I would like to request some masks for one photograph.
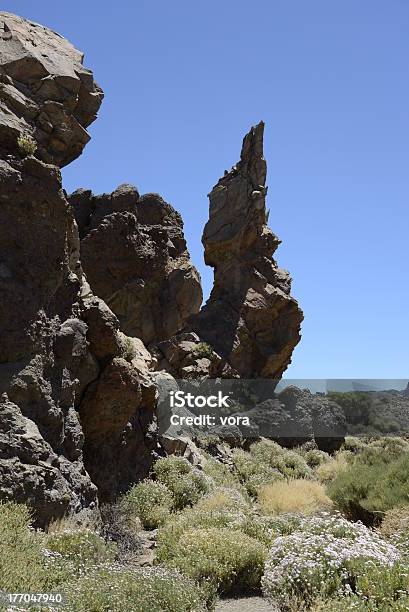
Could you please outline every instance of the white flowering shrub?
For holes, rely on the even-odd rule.
[[[68,561],[73,572],[80,574],[85,573],[88,568],[94,566],[112,562],[115,560],[117,553],[117,548],[116,544],[112,542],[108,543],[98,534],[88,529],[82,530],[65,530],[58,533],[49,534],[46,538],[45,542],[46,550],[60,555],[63,561]]]
[[[383,540],[378,534],[359,523],[351,523],[339,515],[323,515],[301,520],[298,530],[288,536],[280,537],[274,541],[269,553],[262,582],[263,591],[266,596],[280,602],[284,607],[292,598],[301,598],[305,601],[311,601],[320,596],[328,597],[334,594],[346,594],[356,582],[359,562],[364,561],[368,565],[391,567],[400,559],[399,553],[393,545]]]
[[[67,609],[73,612],[104,612],[111,610],[122,612],[164,612],[198,612],[206,609],[204,592],[191,580],[176,571],[159,567],[135,569],[110,566],[96,570],[67,586]]]

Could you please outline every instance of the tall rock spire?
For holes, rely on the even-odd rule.
[[[205,251],[205,262],[214,268],[214,286],[209,299],[195,322],[196,331],[243,377],[280,378],[291,361],[291,355],[300,338],[300,330],[303,314],[294,298],[290,296],[291,280],[288,272],[279,268],[272,257],[280,242],[267,225],[268,217],[265,204],[266,192],[266,162],[263,156],[263,141],[264,123],[260,122],[244,137],[240,161],[219,180],[209,195],[209,219],[205,227],[202,239]]]

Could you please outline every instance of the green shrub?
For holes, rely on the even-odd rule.
[[[312,477],[312,472],[306,462],[304,458],[300,457],[296,452],[288,450],[287,449],[283,457],[285,465],[284,474],[287,478],[296,479],[308,478]]]
[[[369,424],[373,409],[374,404],[372,395],[365,392],[330,392],[327,397],[336,403],[343,409],[347,422],[355,425],[366,426]]]
[[[240,531],[257,540],[261,543],[269,547],[274,540],[274,539],[282,535],[289,535],[296,527],[300,519],[294,515],[270,516],[261,516],[253,511],[248,513],[247,513],[243,521],[240,526]]]
[[[369,446],[364,451],[357,455],[352,463],[338,475],[328,488],[329,495],[339,509],[349,518],[353,520],[361,520],[367,524],[372,524],[380,521],[384,513],[392,508],[409,504],[409,453],[396,459],[396,452],[392,452],[389,447],[379,446]]]
[[[166,562],[171,566],[176,568],[200,583],[209,582],[223,594],[239,591],[252,591],[259,587],[267,549],[258,541],[242,533],[223,528],[211,528],[207,529],[191,529],[182,533],[172,552],[172,557]]]
[[[283,479],[283,475],[276,469],[261,461],[256,457],[240,449],[235,449],[233,452],[233,463],[239,478],[245,487],[248,493],[253,496],[257,495],[258,488],[263,485],[279,480]],[[282,465],[284,469],[284,463]]]
[[[307,464],[307,466],[313,469],[318,467],[323,464],[331,460],[331,457],[325,452],[318,449],[310,449],[301,453],[301,455]]]
[[[37,146],[36,142],[31,135],[27,134],[23,135],[20,135],[17,140],[17,143],[20,154],[22,157],[26,157],[32,155],[36,152]]]
[[[179,543],[180,539],[185,532],[192,529],[196,530],[214,528],[226,528],[236,532],[240,531],[246,523],[247,518],[247,513],[245,509],[239,508],[230,509],[225,506],[217,507],[211,509],[206,504],[203,508],[195,506],[192,508],[186,508],[182,512],[175,515],[163,526],[159,530],[157,540],[157,556],[160,561],[167,562],[173,558],[174,552]]]
[[[64,531],[47,535],[45,542],[46,548],[54,553],[58,553],[66,560],[70,562],[71,566],[78,574],[82,573],[92,566],[113,562],[117,553],[117,546],[113,543],[107,543],[103,538],[93,531],[87,530],[79,530],[77,531]]]
[[[45,550],[44,534],[35,532],[31,527],[31,515],[29,509],[25,506],[10,502],[0,503],[0,590],[11,592],[46,592],[66,579],[69,575],[70,568],[65,567],[59,558],[55,559],[53,554]]]
[[[367,445],[364,440],[358,437],[350,436],[346,436],[342,447],[344,449],[342,450],[350,451],[354,453],[358,452],[364,449]]]
[[[154,529],[163,524],[170,514],[174,503],[174,499],[171,491],[162,483],[146,479],[131,488],[129,492],[124,497],[122,501],[122,505],[125,511],[130,515],[136,515],[146,529]]]
[[[312,473],[304,458],[297,452],[281,447],[276,443],[268,440],[264,440],[253,444],[250,448],[250,455],[259,462],[279,471],[287,478],[307,478],[312,476]]]
[[[203,495],[209,491],[210,487],[209,479],[205,475],[194,468],[185,458],[173,456],[160,459],[153,465],[153,470],[159,483],[164,485],[173,493],[173,506],[175,510],[181,510],[187,506],[195,504]]]
[[[200,342],[195,345],[193,352],[197,358],[206,358],[210,359],[214,356],[214,352],[213,349],[210,344],[209,344],[205,342]]]
[[[393,606],[398,600],[405,598],[407,603],[407,598],[409,594],[409,567],[396,562],[392,567],[372,565],[368,564],[358,569],[355,588],[356,594],[374,608],[384,609],[385,604]]]
[[[230,486],[239,487],[240,485],[239,481],[237,477],[228,466],[222,463],[209,455],[205,455],[206,460],[203,465],[203,473],[207,476],[213,481],[215,485],[220,486]]]
[[[219,487],[214,489],[209,493],[200,499],[194,508],[196,512],[202,512],[224,510],[228,511],[232,510],[245,512],[250,510],[250,503],[246,497],[237,489],[225,487]]]
[[[132,361],[136,356],[136,351],[134,343],[133,338],[125,335],[124,333],[122,336],[122,355],[121,353],[122,358],[129,362],[133,362]]]
[[[393,437],[384,437],[374,440],[368,444],[368,448],[373,449],[378,449],[385,452],[387,456],[393,455],[396,459],[403,454],[409,452],[409,443],[406,439],[399,437]]]
[[[342,472],[348,468],[348,463],[349,459],[352,454],[348,451],[339,451],[328,461],[324,463],[317,467],[315,471],[315,475],[321,483],[327,484],[331,482]]]
[[[206,610],[204,592],[192,582],[188,577],[182,576],[177,572],[162,568],[127,569],[111,567],[94,571],[67,587],[67,608],[73,612],[104,612],[111,610],[118,612],[180,612],[193,612]]]
[[[358,611],[367,612],[407,611],[409,607],[409,571],[408,566],[397,563],[390,567],[356,562],[353,570],[356,577],[354,588],[354,594],[334,600],[323,600],[311,607],[311,612],[325,612],[329,610],[336,612]]]
[[[250,446],[249,452],[251,456],[259,461],[268,465],[275,462],[277,457],[282,457],[285,453],[285,449],[277,443],[270,440],[265,439],[255,443]]]

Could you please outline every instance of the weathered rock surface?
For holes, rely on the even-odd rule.
[[[115,358],[109,363],[98,380],[89,387],[80,408],[81,422],[87,443],[84,450],[85,465],[98,489],[100,501],[112,501],[118,493],[125,492],[133,482],[147,474],[151,465],[156,442],[154,435],[149,436],[149,430],[153,421],[156,396],[156,388],[150,377],[147,365],[141,360],[135,359],[129,362],[122,358]]]
[[[297,303],[290,295],[291,280],[288,272],[279,268],[272,257],[280,242],[267,226],[267,215],[265,203],[266,187],[266,163],[263,157],[263,137],[264,123],[259,123],[244,138],[240,161],[217,184],[210,193],[209,220],[205,227],[202,240],[205,250],[205,262],[214,268],[214,286],[209,299],[192,323],[194,330],[244,378],[268,378],[279,379],[291,361],[291,355],[300,338],[300,327],[303,315]]]
[[[314,441],[319,449],[328,452],[334,452],[340,448],[347,432],[347,425],[344,412],[341,407],[325,395],[313,394],[308,390],[300,389],[294,386],[289,386],[274,398],[268,399],[246,412],[242,412],[240,416],[248,416],[251,424],[249,431],[243,430],[244,435],[250,437],[265,437],[275,440],[282,446],[291,448],[303,444],[309,440]]]
[[[148,194],[140,197],[135,187],[121,184],[111,195],[92,196],[90,191],[80,190],[72,194],[69,199],[78,224],[81,238],[81,262],[93,292],[105,301],[118,318],[122,330],[128,335],[141,338],[145,344],[165,340],[181,329],[189,317],[198,312],[202,301],[202,293],[199,274],[190,261],[183,233],[183,223],[179,214],[157,194]]]
[[[75,223],[61,189],[59,170],[30,156],[23,160],[12,158],[0,165],[0,316],[0,380],[2,441],[0,445],[0,496],[28,501],[36,508],[38,523],[45,523],[49,518],[63,515],[67,511],[77,511],[87,506],[96,507],[96,488],[84,468],[82,450],[84,441],[77,411],[84,390],[99,374],[99,364],[88,348],[87,326],[80,316],[81,271],[78,259],[78,242],[75,238]]]
[[[27,502],[34,508],[37,525],[42,525],[69,512],[95,511],[106,490],[97,488],[110,469],[112,492],[135,481],[147,470],[149,451],[138,452],[153,415],[155,392],[146,374],[153,360],[140,340],[127,338],[120,330],[118,319],[101,299],[93,295],[83,273],[80,261],[80,242],[76,222],[61,186],[61,175],[58,167],[79,154],[88,137],[82,139],[83,126],[91,121],[100,103],[101,93],[94,84],[92,74],[81,67],[82,55],[56,34],[16,17],[0,14],[0,74],[6,87],[0,88],[0,157],[0,386],[0,499],[9,498]],[[38,113],[43,112],[43,95],[46,101],[53,99],[60,112],[45,141],[41,132]],[[16,148],[16,137],[29,129],[37,144],[38,156],[54,163],[49,164]],[[14,86],[26,92],[20,111],[10,100],[11,79]],[[111,468],[118,458],[123,463],[116,473]],[[34,105],[39,105],[29,118],[26,114]],[[60,136],[65,145],[58,148],[55,144]],[[127,455],[119,446],[126,439]],[[16,121],[24,126],[14,132]]]
[[[102,91],[94,81],[92,73],[83,66],[83,54],[77,50],[66,40],[54,32],[40,25],[8,13],[0,11],[0,158],[7,153],[20,155],[18,140],[21,136],[33,138],[37,146],[36,155],[45,162],[63,166],[79,156],[90,138],[86,129],[95,118],[103,97]]]
[[[0,17],[0,497],[29,503],[33,507],[37,525],[42,526],[66,513],[95,512],[100,500],[109,501],[147,473],[157,450],[157,374],[164,369],[170,378],[190,379],[257,377],[280,378],[300,337],[301,310],[290,294],[290,276],[278,268],[272,256],[280,241],[267,229],[265,203],[265,162],[262,156],[262,124],[251,130],[244,140],[240,163],[218,183],[210,195],[210,217],[203,236],[206,262],[215,268],[215,285],[207,305],[199,312],[202,296],[199,275],[189,259],[180,215],[156,193],[140,196],[135,186],[121,185],[110,195],[93,196],[90,191],[78,190],[67,199],[62,187],[60,168],[80,155],[89,138],[85,128],[93,121],[103,96],[90,71],[82,67],[83,56],[70,43],[46,28],[5,12]],[[196,450],[170,434],[162,443],[188,453],[194,463]],[[328,432],[319,407],[311,412],[309,425],[314,434],[318,426]],[[297,396],[294,415],[304,400]]]

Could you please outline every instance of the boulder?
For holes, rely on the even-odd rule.
[[[68,197],[80,230],[81,242],[81,262],[93,292],[105,301],[118,318],[122,331],[128,335],[141,338],[145,344],[163,341],[182,329],[190,316],[198,312],[202,301],[202,293],[199,274],[191,263],[183,233],[183,223],[179,214],[157,194],[148,194],[140,197],[136,188],[130,185],[121,185],[113,193],[93,197],[90,191],[80,190]]]
[[[124,493],[133,483],[147,475],[153,460],[153,452],[156,447],[156,438],[153,423],[156,404],[156,388],[151,379],[147,366],[137,367],[136,361],[129,362],[122,358],[114,358],[107,366],[97,381],[90,385],[80,407],[80,416],[86,442],[84,450],[84,462],[93,482],[97,485],[99,500],[104,502],[111,501],[120,493]]]
[[[249,410],[239,414],[243,417],[249,417],[250,427],[240,427],[245,438],[268,438],[278,442],[281,446],[291,448],[304,444],[309,441],[314,441],[318,448],[326,452],[334,452],[342,446],[347,430],[347,425],[344,412],[340,406],[323,394],[313,394],[308,390],[293,386],[289,386],[273,398],[265,400]]]
[[[0,152],[2,158],[7,153],[24,156],[30,150],[41,160],[61,167],[78,157],[90,138],[86,129],[94,120],[103,98],[103,92],[95,82],[92,73],[83,66],[83,54],[77,50],[66,40],[51,30],[33,22],[6,12],[0,12]]]

